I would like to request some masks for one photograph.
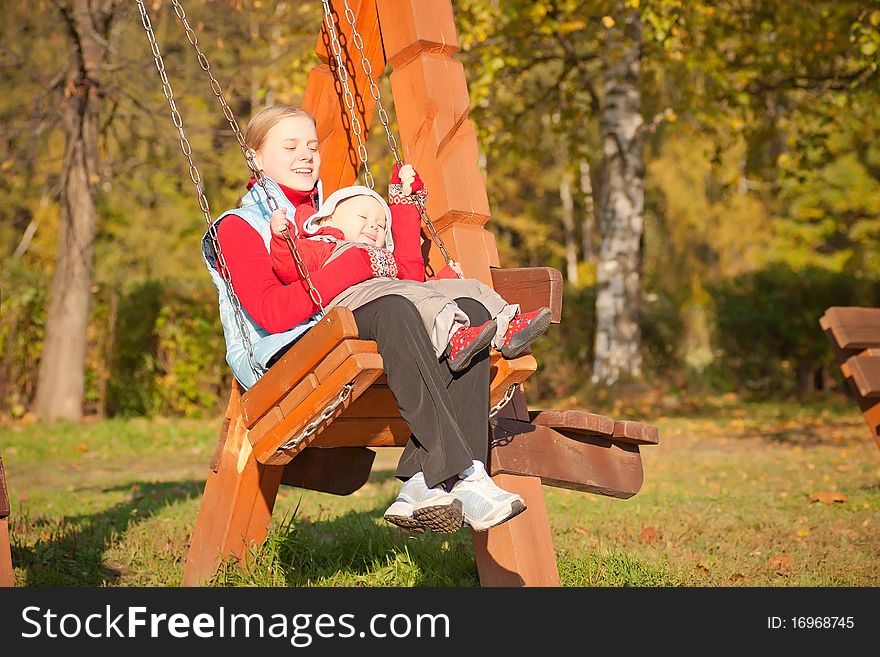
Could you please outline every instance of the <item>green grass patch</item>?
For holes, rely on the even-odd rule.
[[[638,417],[660,425],[661,444],[641,448],[645,481],[637,496],[623,500],[554,488],[544,488],[563,586],[630,587],[705,586],[880,586],[876,561],[880,546],[880,453],[857,410],[834,400],[810,403],[746,403],[732,398],[705,399],[700,411],[689,414],[679,407],[666,415],[662,404],[617,409],[616,417]],[[6,469],[12,508],[10,526],[16,586],[178,586],[220,420],[135,419],[68,424],[16,423],[0,425],[0,449]],[[343,497],[281,487],[268,540],[248,556],[246,564],[225,563],[211,584],[221,586],[477,586],[479,581],[468,530],[449,535],[411,535],[385,523],[380,516],[400,486],[389,469],[375,468],[367,484],[351,496]],[[819,493],[835,493],[836,501]]]

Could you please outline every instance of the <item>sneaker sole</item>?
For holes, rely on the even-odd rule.
[[[493,520],[485,521],[489,524],[479,524],[476,526],[465,519],[465,523],[469,525],[474,531],[482,532],[502,524],[510,520],[526,510],[526,506],[524,502],[520,500],[514,500],[511,504],[510,513],[498,520]]]
[[[413,512],[413,518],[423,527],[431,530],[436,533],[451,533],[460,529],[463,525],[463,517],[461,501],[456,499],[451,504],[428,506],[417,509]]]
[[[477,337],[471,345],[461,352],[456,361],[447,360],[448,365],[453,372],[458,372],[466,369],[476,354],[490,346],[497,330],[497,326],[487,325]]]
[[[413,533],[424,533],[425,529],[415,518],[407,516],[390,515],[383,516],[385,520],[403,529]]]
[[[501,348],[502,356],[507,359],[514,359],[526,353],[531,343],[539,337],[548,329],[551,322],[552,312],[548,309],[546,309],[537,315],[527,327],[512,337],[509,344]]]

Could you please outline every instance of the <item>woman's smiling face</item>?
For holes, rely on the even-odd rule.
[[[280,184],[302,192],[312,191],[318,179],[321,159],[318,150],[318,138],[314,123],[308,117],[296,116],[282,119],[270,129],[262,146],[256,152],[256,163],[266,175]]]

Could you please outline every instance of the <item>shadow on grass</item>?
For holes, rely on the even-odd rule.
[[[388,497],[372,509],[364,511],[349,511],[332,518],[310,517],[296,509],[291,516],[274,519],[277,523],[264,544],[251,557],[245,573],[232,564],[227,564],[213,581],[214,585],[349,586],[478,586],[479,582],[474,559],[471,532],[467,527],[452,534],[410,533],[386,522],[381,516],[394,497]],[[370,474],[369,483],[382,483],[394,478],[392,471],[377,471]]]
[[[128,500],[94,514],[68,515],[59,518],[21,514],[11,516],[12,558],[14,566],[26,570],[28,586],[99,586],[116,581],[122,573],[104,565],[104,555],[116,537],[152,516],[175,501],[200,496],[205,481],[189,480],[173,482],[128,482],[122,485],[102,489],[102,492],[130,491],[133,495]],[[27,540],[35,535],[36,541]]]

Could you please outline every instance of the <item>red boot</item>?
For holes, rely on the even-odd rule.
[[[510,322],[500,352],[505,359],[512,359],[529,352],[530,344],[544,333],[550,325],[551,311],[547,306],[535,311],[515,315]]]
[[[495,320],[490,320],[480,326],[474,327],[461,327],[451,337],[446,353],[446,360],[451,370],[457,372],[466,368],[477,353],[489,347],[497,331],[497,325]]]

